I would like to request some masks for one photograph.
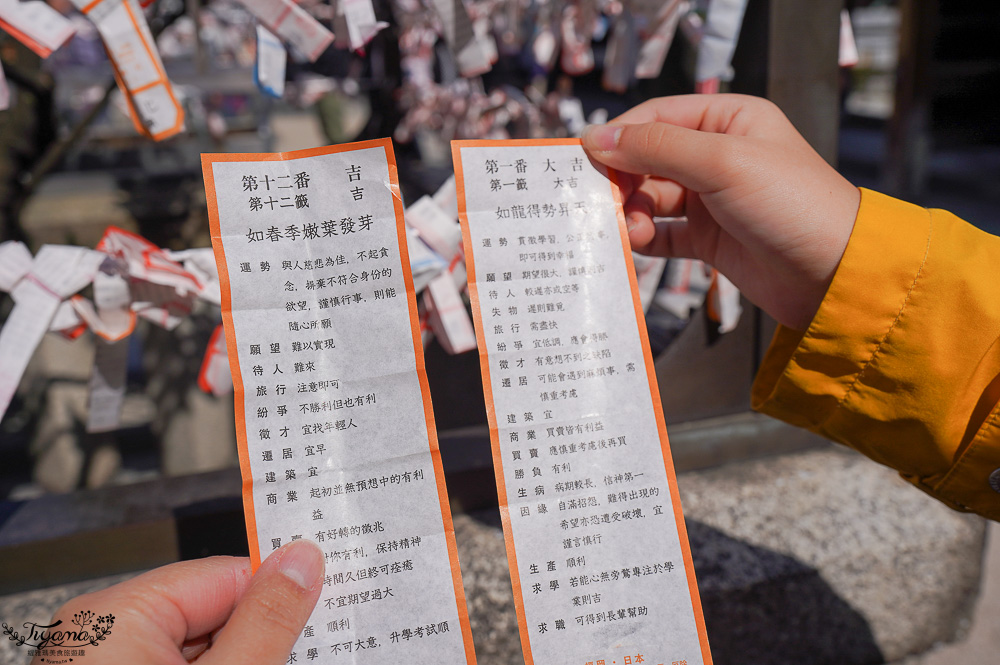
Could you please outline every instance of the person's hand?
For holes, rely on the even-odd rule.
[[[632,249],[657,256],[697,258],[719,269],[755,303],[784,325],[804,331],[817,311],[849,240],[860,201],[860,192],[817,155],[778,108],[766,100],[738,95],[689,95],[654,99],[636,107],[603,126],[588,127],[583,134],[583,145],[592,158],[626,175],[621,180]],[[653,217],[687,217],[686,221],[654,222]]]
[[[112,630],[95,646],[83,646],[86,653],[81,662],[121,663],[131,665],[181,665],[194,661],[202,665],[283,665],[317,601],[323,582],[324,562],[322,551],[311,541],[300,540],[286,545],[269,556],[252,577],[248,558],[216,557],[164,566],[107,589],[72,599],[57,612],[51,623],[62,619],[61,630],[78,629],[72,622],[75,613],[91,612],[98,617],[114,615]],[[33,665],[40,665],[40,658],[50,659],[42,653],[33,660]]]

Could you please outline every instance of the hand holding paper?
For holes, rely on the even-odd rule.
[[[647,254],[702,259],[720,270],[754,302],[786,326],[804,330],[818,308],[849,239],[860,200],[859,191],[831,167],[805,141],[779,109],[766,100],[736,95],[694,95],[655,99],[638,106],[603,127],[590,127],[583,135],[584,147],[594,159],[633,176],[622,179],[632,248]],[[653,222],[653,217],[687,217],[687,221]]]
[[[126,663],[181,662],[197,659],[200,664],[221,665],[250,662],[260,665],[281,665],[287,661],[288,653],[317,601],[322,585],[324,563],[319,547],[303,542],[288,544],[270,556],[251,578],[250,561],[246,558],[218,557],[172,564],[103,590],[71,600],[55,614],[71,627],[74,613],[83,610],[111,616],[114,632],[93,651],[104,662]]]

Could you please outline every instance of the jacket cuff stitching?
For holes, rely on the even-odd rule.
[[[916,273],[897,314],[887,330],[882,337],[866,362],[848,386],[844,394],[827,416],[819,426],[825,425],[835,413],[841,409],[857,387],[864,374],[874,362],[900,320],[913,291],[917,284],[928,259],[931,240],[933,233],[933,218],[927,210],[928,220],[928,232],[924,255]]]

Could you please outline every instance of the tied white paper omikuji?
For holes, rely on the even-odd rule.
[[[0,0],[0,28],[18,39],[42,58],[46,58],[72,37],[75,32],[72,22],[42,0]]]
[[[257,25],[256,30],[257,39],[256,44],[257,49],[254,73],[254,79],[256,84],[261,91],[269,96],[279,99],[283,96],[285,84],[287,53],[283,44],[274,34],[261,25]]]
[[[292,0],[240,0],[241,4],[273,33],[290,44],[311,61],[315,61],[334,40],[334,35],[305,10]]]
[[[63,300],[74,294],[92,281],[106,255],[96,251],[80,247],[43,245],[33,260],[25,246],[20,242],[8,241],[0,245],[0,289],[9,291],[16,304],[0,332],[0,420],[7,410],[31,357],[56,315]]]
[[[184,112],[167,77],[156,44],[138,0],[70,0],[74,5],[91,20],[101,36],[114,68],[116,78],[137,131],[159,141],[184,131]]]

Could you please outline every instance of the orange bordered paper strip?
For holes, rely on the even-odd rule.
[[[184,130],[184,113],[167,76],[141,6],[137,0],[71,0],[75,6],[91,20],[101,36],[112,63],[116,80],[124,97],[136,131],[158,141],[171,137]]]
[[[46,58],[59,48],[73,36],[75,31],[72,22],[42,0],[0,0],[0,29],[12,35],[41,57]]]
[[[326,554],[326,579],[319,602],[293,652],[296,662],[375,664],[403,662],[473,664],[475,660],[422,353],[395,162],[388,138],[279,154],[207,154],[202,157],[212,236],[221,285],[223,321],[235,395],[237,433],[250,552],[254,568],[274,549],[296,538],[314,539]]]
[[[522,141],[455,141],[452,145],[458,183],[458,200],[507,550],[526,664],[630,663],[708,665],[711,660],[626,231],[619,190],[612,175],[597,169],[576,140],[526,140]]]
[[[314,62],[330,45],[334,40],[334,35],[293,0],[240,0],[241,4],[272,32],[279,38],[289,43]]]

